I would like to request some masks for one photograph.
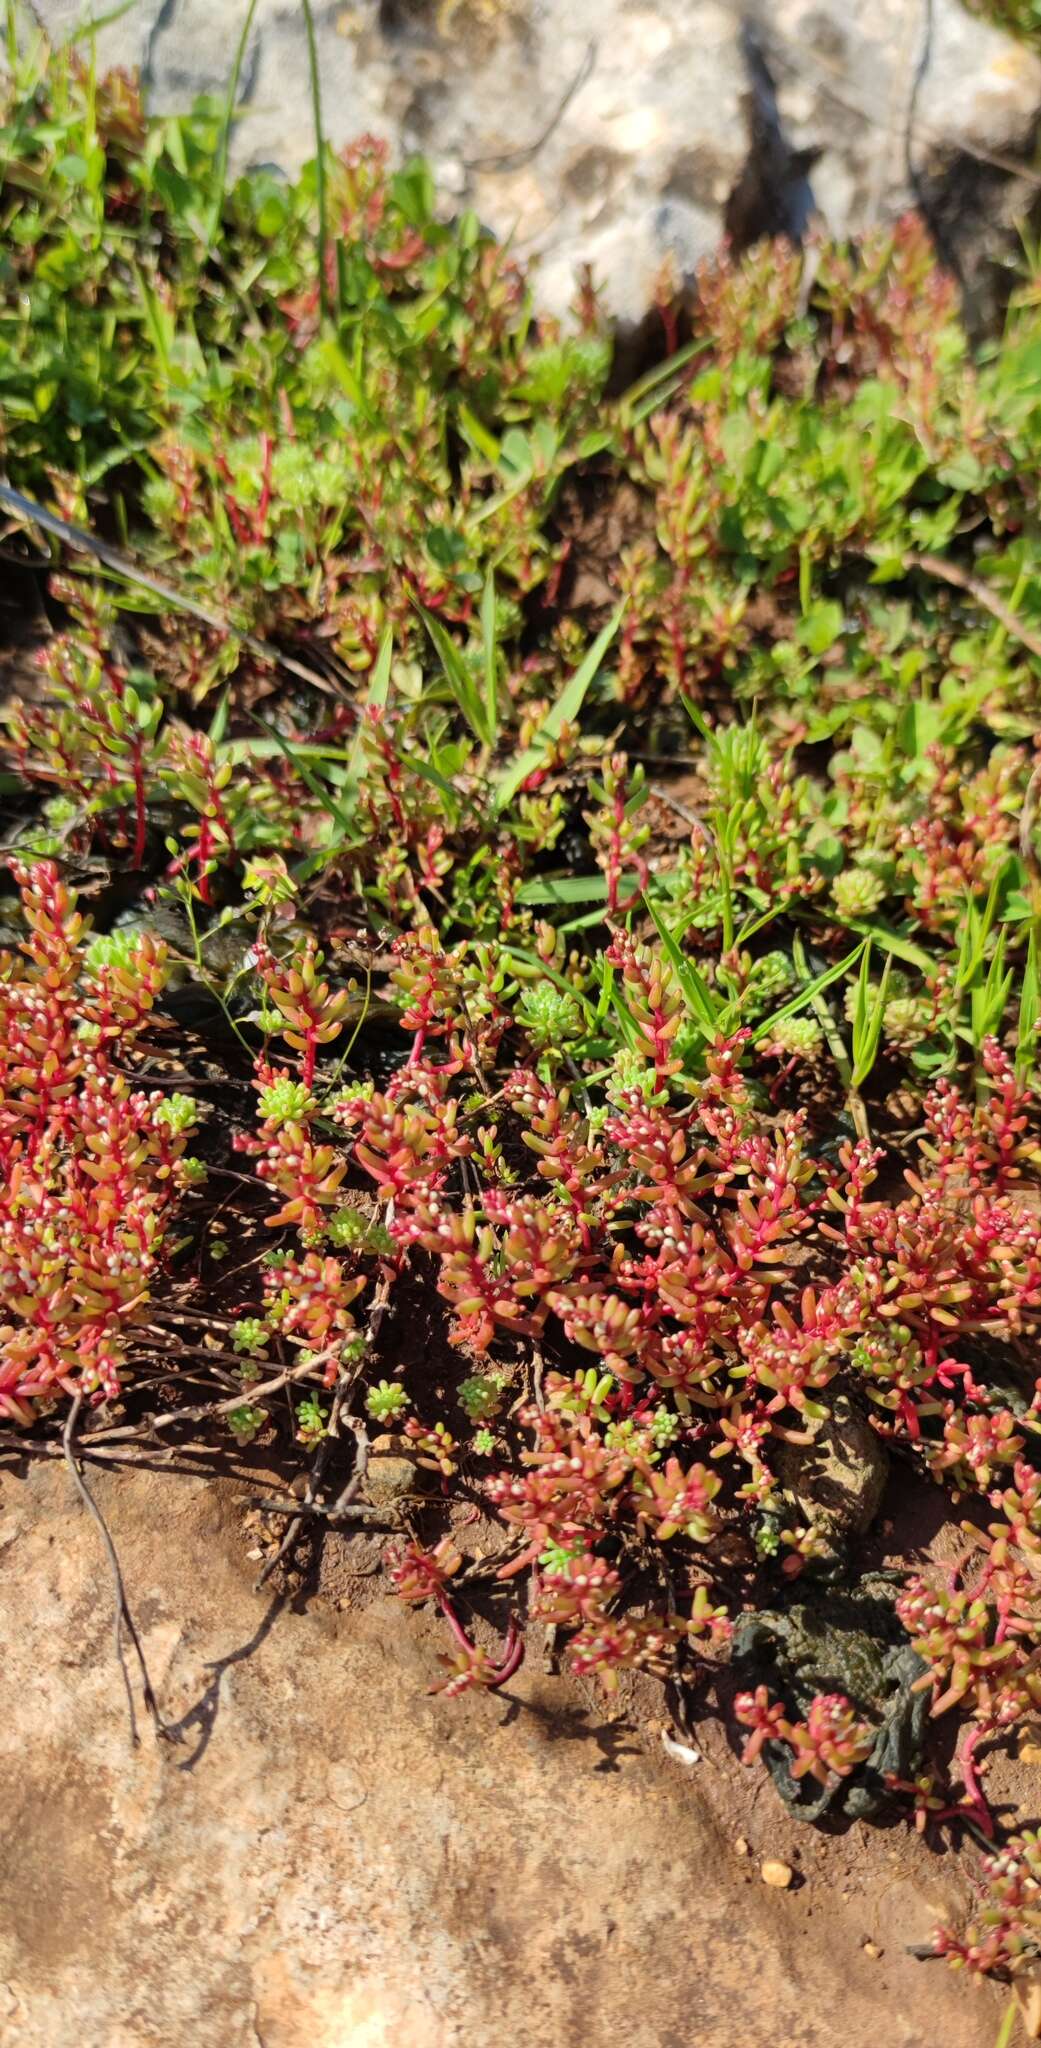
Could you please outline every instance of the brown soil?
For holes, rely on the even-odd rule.
[[[560,595],[568,612],[590,610],[607,613],[617,601],[617,572],[620,555],[637,541],[654,537],[654,504],[633,485],[600,474],[595,467],[564,480],[556,510],[557,537],[569,546]]]
[[[60,1462],[41,1459],[0,1481],[0,1540],[6,1595],[0,1619],[5,1708],[0,1746],[0,2040],[14,2048],[295,2048],[615,2048],[963,2048],[994,2048],[1004,2000],[906,1952],[967,1899],[963,1858],[933,1853],[903,1826],[821,1835],[786,1817],[766,1777],[738,1766],[717,1721],[694,1728],[701,1762],[675,1762],[661,1736],[676,1737],[660,1689],[640,1683],[615,1712],[597,1690],[545,1675],[534,1647],[507,1697],[430,1698],[441,1632],[380,1592],[376,1537],[326,1538],[312,1596],[254,1594],[257,1553],[245,1484],[131,1471],[91,1475],[114,1532],[164,1710],[180,1741],[130,1749],[112,1645],[109,1588],[96,1542]],[[759,1876],[764,1858],[791,1865],[791,1888],[772,1891]],[[468,1549],[497,1546],[502,1533],[476,1523],[465,1530]],[[1017,1804],[1037,1771],[1020,1764]]]

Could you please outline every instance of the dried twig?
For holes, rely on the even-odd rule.
[[[521,1555],[529,1546],[524,1537],[506,1542],[497,1552],[475,1556],[472,1561],[453,1577],[453,1586],[458,1587],[488,1578],[495,1578],[505,1565]]]
[[[111,1574],[114,1593],[114,1636],[115,1652],[125,1687],[132,1744],[136,1747],[139,1743],[133,1692],[124,1647],[124,1628],[134,1649],[141,1677],[143,1700],[158,1737],[171,1739],[169,1730],[162,1720],[140,1639],[129,1606],[117,1551],[106,1521],[84,1478],[75,1450],[75,1433],[83,1402],[83,1393],[77,1393],[73,1398],[62,1436],[63,1455],[81,1499],[100,1532]]]
[[[244,1482],[256,1482],[256,1468],[234,1465],[237,1448],[231,1444],[204,1442],[171,1445],[123,1444],[93,1448],[89,1439],[81,1438],[77,1445],[77,1455],[81,1465],[116,1465],[197,1478],[209,1472],[214,1476],[229,1476]],[[44,1438],[0,1432],[0,1457],[64,1459],[61,1438]]]
[[[157,1324],[168,1323],[176,1330],[186,1323],[193,1323],[208,1328],[212,1327],[231,1328],[237,1319],[217,1309],[208,1312],[196,1311],[187,1306],[173,1306],[168,1308],[158,1305],[152,1308],[151,1320],[147,1326],[151,1331]]]
[[[543,1388],[544,1362],[542,1352],[538,1345],[533,1345],[532,1349],[533,1383],[533,1389],[536,1407],[539,1413],[544,1414],[546,1405]]]
[[[944,558],[928,553],[908,552],[904,558],[905,564],[970,595],[1002,625],[1007,633],[1041,660],[1041,635],[1031,629],[985,581]]]
[[[219,614],[189,598],[164,581],[140,569],[125,556],[86,530],[61,518],[0,481],[0,504],[20,521],[37,526],[77,552],[92,556],[112,573],[160,598],[165,604],[234,639],[257,658],[280,667],[324,693],[343,697],[343,691],[323,676]]]
[[[373,1348],[389,1299],[391,1276],[387,1271],[380,1280],[369,1309],[362,1357],[349,1377],[342,1376],[335,1393],[328,1428],[318,1448],[303,1500],[296,1504],[293,1519],[285,1531],[278,1549],[266,1563],[256,1582],[255,1591],[260,1589],[291,1550],[299,1535],[306,1517],[318,1513],[327,1519],[340,1515],[347,1516],[360,1512],[350,1506],[364,1479],[368,1461],[369,1442],[363,1423],[344,1414],[344,1405],[360,1374],[363,1364]],[[335,1502],[327,1508],[319,1502],[321,1483],[332,1447],[337,1438],[341,1416],[355,1434],[357,1448],[355,1461],[350,1478]],[[392,1204],[388,1212],[388,1221],[393,1212]]]
[[[265,1496],[253,1496],[248,1505],[262,1514],[292,1517],[300,1523],[306,1518],[328,1521],[353,1520],[369,1522],[378,1527],[396,1530],[401,1528],[402,1522],[386,1509],[367,1503],[343,1503],[342,1496],[332,1503]],[[277,1556],[271,1560],[269,1569],[273,1570],[278,1560]],[[300,1532],[297,1527],[292,1539]],[[284,1539],[285,1548],[290,1547]]]
[[[256,1386],[244,1386],[238,1393],[224,1400],[170,1411],[146,1418],[141,1424],[110,1427],[92,1432],[86,1441],[88,1446],[119,1441],[147,1441],[159,1430],[177,1423],[194,1422],[230,1413],[247,1402],[252,1404],[279,1391],[286,1385],[314,1375],[317,1369],[336,1354],[336,1347],[331,1347],[303,1363],[287,1369],[271,1379]]]
[[[259,1591],[295,1544],[307,1512],[313,1509],[318,1499],[325,1468],[338,1433],[339,1414],[350,1384],[342,1374],[335,1391],[328,1427],[317,1448],[303,1499],[297,1504],[293,1519],[285,1530],[279,1547],[264,1566],[255,1583],[254,1590]]]
[[[334,1515],[345,1513],[362,1487],[367,1473],[370,1448],[370,1442],[364,1424],[354,1417],[345,1415],[344,1419],[355,1437],[356,1449],[355,1460],[350,1477],[329,1511]]]

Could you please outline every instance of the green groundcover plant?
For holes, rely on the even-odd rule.
[[[804,257],[779,243],[704,267],[679,351],[668,305],[661,361],[619,396],[594,280],[579,280],[570,324],[536,319],[526,278],[469,214],[446,220],[422,164],[395,169],[369,137],[288,179],[228,173],[231,102],[146,119],[134,84],[11,26],[0,151],[0,418],[13,588],[44,592],[47,621],[3,708],[6,884],[0,957],[0,1404],[9,1444],[81,1427],[82,1446],[211,1425],[214,1441],[264,1452],[291,1431],[315,1518],[364,1517],[366,1469],[388,1445],[417,1480],[386,1557],[399,1596],[440,1609],[448,1634],[446,1695],[510,1682],[529,1618],[559,1631],[568,1668],[613,1690],[644,1670],[706,1688],[722,1677],[740,1618],[857,1578],[861,1538],[790,1472],[856,1416],[893,1492],[943,1487],[961,1542],[943,1568],[921,1556],[893,1575],[893,1615],[931,1719],[959,1728],[948,1770],[925,1752],[879,1777],[877,1708],[866,1695],[755,1684],[719,1697],[746,1758],[785,1766],[797,1811],[863,1785],[925,1827],[987,1840],[979,1915],[936,1948],[971,1971],[1016,1974],[1041,1948],[1041,1861],[1031,1833],[998,1834],[984,1785],[987,1758],[1041,1712],[1041,1126],[1037,1108],[1041,889],[1035,841],[1040,623],[1041,293],[1024,274],[1000,338],[974,357],[920,223]],[[476,1505],[499,1522],[502,1546],[486,1573],[504,1619],[499,1646],[459,1616],[473,1568],[457,1539]],[[81,536],[70,550],[25,512],[26,497]],[[421,1297],[423,1346],[405,1339]]]
[[[1029,43],[1041,44],[1041,5],[1038,0],[973,0],[973,10],[983,15],[997,26],[1022,38]]]

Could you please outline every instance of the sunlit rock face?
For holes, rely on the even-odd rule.
[[[525,256],[539,256],[536,291],[544,309],[566,313],[579,263],[590,263],[612,314],[633,321],[646,310],[665,262],[683,279],[719,242],[727,206],[748,165],[750,79],[740,9],[713,0],[354,0],[315,8],[323,127],[336,148],[367,130],[386,139],[397,157],[419,150],[430,159],[445,205],[470,208]],[[836,234],[894,217],[915,199],[906,146],[909,104],[914,94],[912,166],[932,183],[954,164],[979,172],[967,202],[944,203],[952,238],[979,239],[979,215],[1008,216],[1007,179],[1030,144],[1041,103],[1041,59],[949,0],[936,0],[927,50],[921,0],[880,0],[856,10],[843,0],[763,0],[750,7],[776,87],[776,111],[789,157],[819,150],[810,178],[813,206]],[[154,107],[182,107],[198,93],[225,92],[245,11],[237,0],[141,0],[98,37],[103,60],[141,66]],[[297,168],[313,152],[313,105],[299,0],[259,0],[240,76],[234,162]],[[37,11],[53,32],[68,33],[82,13],[81,0],[41,0]],[[788,199],[768,151],[766,205],[758,233],[784,219]],[[1022,212],[1036,188],[1017,179],[1013,211]]]

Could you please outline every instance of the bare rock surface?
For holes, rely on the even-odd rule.
[[[315,6],[324,129],[337,148],[367,130],[387,139],[397,156],[420,150],[430,159],[447,204],[473,206],[488,226],[540,261],[536,292],[543,307],[561,313],[570,303],[576,264],[590,262],[612,313],[626,321],[643,315],[665,258],[684,276],[717,245],[725,203],[740,175],[749,148],[741,104],[749,81],[739,50],[741,7],[724,0],[334,0]],[[777,79],[781,116],[795,146],[822,149],[812,179],[813,198],[836,234],[893,216],[911,202],[904,135],[914,94],[914,164],[925,173],[964,151],[1000,176],[1029,146],[1041,104],[1041,60],[951,0],[935,0],[927,46],[923,0],[880,0],[859,9],[837,0],[749,0]],[[98,39],[103,60],[141,66],[153,106],[181,110],[198,92],[225,92],[246,0],[139,0]],[[259,0],[241,79],[233,161],[295,169],[313,152],[313,116],[302,14],[296,0]],[[54,34],[68,34],[83,15],[83,0],[38,0],[38,14]]]
[[[993,2048],[1002,2006],[937,1965],[918,1965],[904,1951],[964,1897],[955,1859],[934,1857],[905,1829],[823,1838],[785,1816],[765,1780],[734,1763],[717,1723],[697,1735],[707,1755],[693,1767],[667,1760],[654,1727],[610,1719],[596,1691],[579,1693],[527,1662],[507,1699],[492,1694],[449,1703],[424,1691],[436,1669],[434,1627],[382,1597],[350,1612],[321,1597],[294,1608],[253,1592],[242,1530],[244,1488],[139,1471],[96,1476],[167,1717],[179,1726],[178,1746],[157,1745],[147,1727],[132,1753],[112,1650],[110,1593],[95,1534],[59,1464],[0,1480],[0,1683],[0,2039],[7,2048],[487,2048],[723,2048]],[[759,1874],[768,1860],[788,1867],[790,1883],[774,1889]]]

